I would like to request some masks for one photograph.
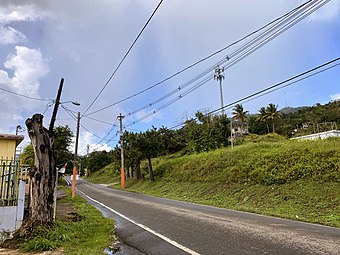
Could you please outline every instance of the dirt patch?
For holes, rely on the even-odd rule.
[[[80,221],[84,218],[82,216],[78,214],[74,208],[72,203],[63,203],[57,205],[57,209],[56,216],[58,220],[65,222],[75,222]]]

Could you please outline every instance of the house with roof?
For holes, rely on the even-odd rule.
[[[18,158],[16,154],[16,149],[23,140],[24,136],[20,135],[4,134],[0,134],[0,243],[6,237],[5,234],[14,231],[20,227],[23,219],[25,191],[26,182],[20,179],[19,173],[20,171]]]
[[[14,160],[16,155],[16,149],[19,144],[23,141],[24,137],[25,136],[20,135],[4,134],[0,134],[0,161],[1,159],[6,160]]]

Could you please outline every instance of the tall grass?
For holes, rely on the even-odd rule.
[[[340,227],[340,175],[340,139],[330,139],[314,141],[290,141],[279,139],[270,142],[262,138],[254,142],[250,142],[231,148],[220,149],[215,151],[191,155],[163,157],[153,159],[153,163],[156,181],[151,183],[148,179],[146,164],[142,165],[146,178],[143,182],[131,178],[127,181],[125,186],[127,190],[180,200],[188,201],[221,207],[247,211],[304,221],[313,222]],[[116,184],[115,189],[120,187]]]

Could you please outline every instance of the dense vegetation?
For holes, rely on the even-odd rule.
[[[331,225],[340,227],[340,199],[337,195],[340,190],[339,184],[340,180],[340,139],[336,138],[316,141],[290,141],[276,134],[262,136],[253,135],[243,138],[239,145],[233,148],[224,148],[198,154],[184,155],[179,153],[160,157],[153,159],[155,182],[149,182],[147,161],[142,161],[141,168],[146,180],[128,179],[126,187],[128,190],[223,207],[249,211]],[[112,164],[93,175],[90,180],[98,182],[117,183],[114,187],[119,188],[119,170]]]
[[[176,130],[172,130],[165,127],[157,128],[152,128],[144,132],[136,133],[126,131],[123,136],[123,140],[125,153],[125,165],[127,177],[134,176],[138,179],[142,178],[140,167],[141,161],[146,160],[148,164],[148,174],[153,181],[153,170],[152,159],[161,156],[170,155],[177,153],[184,155],[205,152],[227,147],[230,143],[230,121],[233,121],[233,142],[239,145],[241,141],[237,138],[243,135],[248,131],[252,134],[256,134],[261,135],[269,133],[277,133],[287,138],[300,135],[315,133],[315,132],[328,130],[331,128],[335,129],[337,124],[340,125],[340,101],[334,101],[324,105],[317,104],[311,107],[304,107],[296,109],[292,108],[286,108],[278,112],[277,105],[271,104],[260,109],[258,114],[250,115],[244,109],[242,105],[236,105],[233,110],[232,120],[221,115],[204,114],[201,112],[197,112],[194,118],[186,120],[182,127]],[[117,168],[120,164],[120,146],[116,146],[112,152],[92,152],[86,162],[84,159],[84,167],[87,167],[91,174],[99,170],[110,162],[115,162]],[[335,125],[326,125],[325,122],[331,122]]]

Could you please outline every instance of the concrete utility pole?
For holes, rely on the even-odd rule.
[[[224,76],[224,68],[221,69],[218,65],[215,69],[214,79],[218,81],[220,81],[220,95],[221,103],[222,115],[224,115],[224,109],[223,96],[222,85],[222,81],[225,77]]]
[[[124,189],[125,185],[125,180],[124,163],[124,153],[123,148],[124,150],[123,141],[123,132],[122,121],[125,116],[123,116],[120,112],[120,116],[119,114],[118,118],[120,122],[120,134],[121,150],[121,188]]]
[[[73,170],[72,181],[72,199],[74,199],[75,193],[76,180],[76,176],[78,172],[77,166],[78,164],[78,156],[77,158],[78,148],[79,133],[80,125],[80,112],[78,112],[77,121],[76,139],[75,144],[74,164]]]
[[[230,137],[231,147],[233,150],[233,139],[232,124],[232,115],[231,113],[230,124]]]

